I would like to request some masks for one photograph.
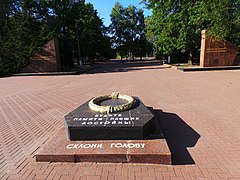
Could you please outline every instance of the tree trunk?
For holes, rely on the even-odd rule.
[[[123,60],[122,53],[122,51],[120,47],[120,52],[121,62]]]
[[[193,61],[193,49],[190,49],[188,63],[190,65],[192,65]]]

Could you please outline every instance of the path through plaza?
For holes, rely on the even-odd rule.
[[[205,179],[240,179],[240,102],[240,71],[189,72],[185,73],[173,68],[163,68],[156,62],[136,62],[134,63],[112,63],[80,75],[58,76],[32,76],[0,78],[0,179],[96,179],[107,180],[128,179]],[[152,107],[159,118],[173,157],[173,165],[136,164],[92,163],[39,163],[35,162],[34,156],[50,137],[63,127],[63,118],[67,113],[93,97],[110,93],[117,92],[140,97],[146,106]]]

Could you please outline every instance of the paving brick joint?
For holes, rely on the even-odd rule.
[[[82,75],[56,76],[36,76],[8,77],[0,79],[0,179],[102,179],[155,179],[240,179],[240,124],[239,120],[240,114],[239,108],[240,102],[240,70],[225,71],[195,72],[184,73],[172,68],[165,69],[155,62],[132,62],[127,63],[113,63],[90,71]],[[146,106],[153,108],[159,118],[170,149],[172,153],[173,165],[139,164],[105,163],[44,163],[36,162],[34,156],[45,143],[51,137],[63,126],[63,119],[66,114],[93,97],[117,92],[140,97]]]

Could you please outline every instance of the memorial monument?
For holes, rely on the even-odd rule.
[[[118,140],[122,139],[129,140],[135,140],[139,139],[143,140],[154,128],[154,116],[138,98],[133,98],[130,96],[124,95],[117,93],[112,93],[111,95],[107,95],[98,97],[91,100],[87,102],[65,116],[65,127],[67,135],[70,140]]]
[[[138,97],[133,97],[117,93],[111,93],[113,94],[96,97],[81,105],[64,117],[64,129],[62,129],[50,140],[48,142],[36,156],[36,161],[45,162],[99,162],[148,163],[171,164],[171,153],[163,136],[160,138],[149,138],[150,134],[154,134],[154,131],[157,120],[154,115],[141,101]]]

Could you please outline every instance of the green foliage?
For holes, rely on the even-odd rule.
[[[112,10],[111,17],[110,33],[112,34],[112,45],[117,51],[120,55],[122,60],[122,57],[132,56],[133,60],[135,56],[139,56],[142,57],[146,55],[148,49],[147,46],[147,40],[145,36],[145,25],[143,11],[142,9],[138,9],[134,6],[131,5],[126,8],[124,8],[121,4],[117,2]]]
[[[187,1],[165,0],[158,1],[152,0],[147,0],[147,6],[153,10],[153,15],[148,19],[147,26],[147,35],[150,39],[154,41],[154,44],[157,49],[165,54],[170,54],[176,51],[189,52],[191,59],[193,53],[197,51],[200,47],[201,31],[207,28],[211,33],[219,38],[223,38],[239,44],[239,35],[240,30],[239,15],[239,9],[240,7],[239,0],[227,0],[223,1],[219,0],[213,0],[209,1],[201,0]]]
[[[212,18],[209,20],[211,23],[208,28],[212,34],[219,38],[225,39],[237,44],[240,45],[240,1],[238,0],[227,0],[223,1],[217,0],[211,0],[213,1],[205,2],[207,8],[205,8],[205,14],[207,14]]]
[[[18,10],[15,5],[19,1],[9,1],[3,5],[5,6],[1,6],[4,13],[5,14],[1,14],[0,44],[0,74],[12,73],[23,67],[28,63],[27,59],[31,54],[39,49],[51,35],[51,33],[46,30],[46,25],[36,18],[41,16],[37,14],[37,11],[34,12],[28,11],[22,3]],[[30,8],[33,9],[33,7]]]
[[[73,60],[78,59],[77,36],[77,30],[79,34],[80,51],[83,59],[89,62],[96,58],[106,59],[110,58],[111,48],[110,40],[106,33],[107,31],[103,24],[101,19],[97,15],[97,11],[94,9],[92,4],[85,4],[85,0],[43,0],[45,1],[36,0],[32,1],[28,0],[8,0],[0,2],[0,73],[2,74],[15,72],[28,64],[28,59],[33,53],[41,50],[41,46],[43,45],[53,37],[59,38],[60,59],[61,63],[64,67],[69,67],[73,65]]]

